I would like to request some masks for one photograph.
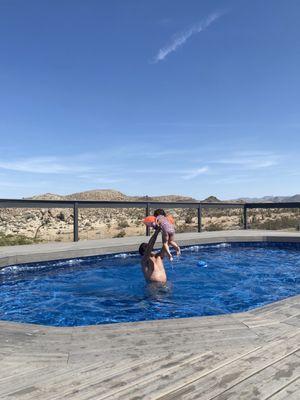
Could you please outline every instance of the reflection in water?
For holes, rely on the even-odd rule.
[[[171,282],[167,282],[163,284],[159,282],[149,282],[145,287],[145,296],[151,300],[162,301],[163,301],[170,298],[172,294],[173,285]]]

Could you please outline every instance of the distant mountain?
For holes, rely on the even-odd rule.
[[[84,200],[105,201],[129,201],[129,196],[127,196],[121,192],[115,190],[107,189],[100,189],[98,190],[92,190],[80,192],[64,196],[66,200]]]
[[[66,197],[58,194],[48,193],[44,193],[46,194],[37,195],[27,198],[24,199],[37,200],[64,200],[65,198]]]
[[[286,201],[295,202],[299,202],[300,200],[300,194],[296,194],[296,195],[288,197],[288,200],[284,200]]]
[[[184,196],[178,195],[163,195],[159,196],[149,196],[137,197],[136,200],[139,201],[148,201],[167,202],[197,202],[197,200],[191,197]]]
[[[238,199],[239,201],[252,202],[296,202],[300,202],[300,194],[295,194],[297,195],[289,196],[266,196],[259,198],[242,198]]]
[[[176,202],[197,202],[197,200],[191,197],[184,196],[178,195],[170,195],[152,196],[154,197],[146,196],[128,196],[123,193],[122,192],[110,189],[100,189],[96,190],[92,190],[75,193],[63,196],[64,195],[54,194],[48,193],[34,196],[29,199],[50,200],[76,200],[105,201],[141,201]]]
[[[212,203],[216,203],[221,202],[219,203],[223,202],[216,197],[214,196],[209,196],[209,197],[203,200],[203,202]]]
[[[75,193],[67,195],[63,195],[47,193],[31,197],[30,199],[47,200],[70,200],[113,201],[146,201],[169,202],[199,202],[195,198],[179,195],[144,196],[129,196],[119,191],[111,189],[98,189]],[[266,196],[259,198],[248,198],[248,197],[231,200],[233,202],[300,202],[300,193],[292,196]],[[212,203],[224,202],[219,200],[216,196],[210,196],[201,201]]]

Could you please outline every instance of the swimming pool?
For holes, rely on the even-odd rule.
[[[140,266],[140,257],[136,254],[122,254],[49,262],[18,265],[4,268],[0,272],[0,319],[5,320],[59,326],[75,326],[198,316],[223,314],[244,311],[300,293],[300,244],[292,243],[260,243],[240,243],[192,246],[183,248],[182,255],[172,263],[166,261],[165,265],[168,277],[168,284],[164,287],[145,283]]]

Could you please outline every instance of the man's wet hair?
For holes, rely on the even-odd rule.
[[[154,216],[156,217],[162,215],[162,216],[166,216],[166,214],[164,210],[162,209],[156,209],[154,212]]]
[[[141,256],[143,256],[146,250],[148,244],[146,243],[142,243],[139,248],[139,252]]]

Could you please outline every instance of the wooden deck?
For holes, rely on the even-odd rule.
[[[264,399],[281,400],[300,400],[300,295],[249,312],[221,316],[166,320],[69,328],[59,328],[0,321],[0,399],[11,400],[97,400],[104,399],[145,400],[149,399],[172,400],[180,399],[227,400],[260,400]]]
[[[0,322],[1,349],[0,399],[72,400],[109,399],[139,400],[148,399],[173,400],[178,399],[239,399],[300,400],[300,295],[250,312],[216,317],[208,317],[72,328],[54,328],[23,324]]]

